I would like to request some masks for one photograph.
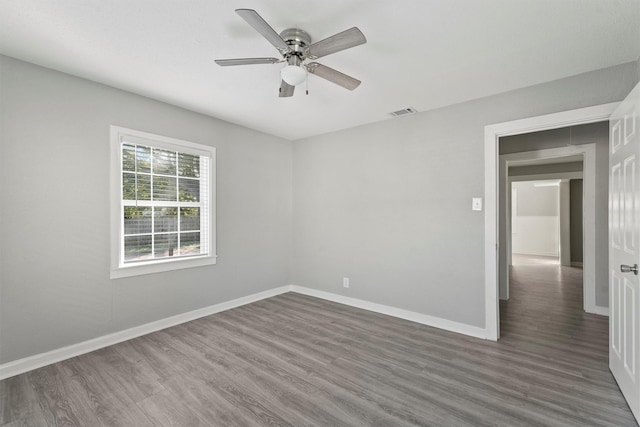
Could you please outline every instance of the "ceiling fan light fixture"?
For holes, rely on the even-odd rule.
[[[354,27],[313,43],[309,34],[300,28],[287,28],[278,34],[254,9],[236,9],[236,13],[278,50],[283,59],[265,57],[251,58],[219,59],[214,61],[221,67],[241,65],[287,63],[285,67],[281,69],[281,80],[278,96],[283,98],[293,96],[296,86],[307,81],[308,72],[351,91],[360,85],[360,81],[331,68],[315,62],[304,63],[308,60],[314,61],[319,58],[366,43],[366,39],[358,28]]]
[[[307,76],[307,71],[300,66],[296,65],[288,65],[281,70],[281,78],[288,84],[292,86],[296,86],[302,83],[306,80]]]

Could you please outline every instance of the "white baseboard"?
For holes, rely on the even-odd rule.
[[[398,308],[340,295],[295,285],[291,285],[291,291],[363,309],[411,321],[429,326],[478,338],[487,339],[487,333],[485,329],[478,327],[449,320],[427,315]]]
[[[593,313],[596,314],[609,317],[609,307],[597,306],[595,306],[594,309]]]
[[[520,252],[514,251],[511,253],[518,255],[542,256],[549,257],[559,257],[559,253],[545,252],[534,252],[536,251]]]
[[[68,346],[5,363],[0,365],[0,380],[4,379],[45,366],[102,348],[186,322],[265,299],[290,291],[290,285],[277,288],[228,301],[156,321]]]
[[[487,337],[486,329],[453,321],[376,303],[295,285],[288,285],[243,297],[163,319],[68,346],[5,363],[0,365],[0,380],[4,379],[48,365],[144,335],[227,310],[268,298],[291,291],[399,318],[449,331],[484,339]],[[603,310],[608,314],[608,308],[596,307]]]

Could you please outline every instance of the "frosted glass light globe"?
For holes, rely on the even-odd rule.
[[[307,71],[303,68],[299,66],[292,65],[288,65],[281,70],[281,75],[282,79],[288,84],[292,86],[298,85],[304,82],[307,76]]]

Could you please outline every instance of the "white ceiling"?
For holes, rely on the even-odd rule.
[[[293,140],[391,118],[387,113],[411,106],[421,111],[435,108],[635,60],[640,56],[640,0],[302,0],[288,1],[244,0],[0,0],[0,53],[191,109],[254,129]],[[308,97],[300,86],[292,98],[278,98],[280,64],[220,68],[212,60],[220,58],[278,56],[278,52],[234,12],[235,8],[254,8],[278,32],[291,26],[305,29],[315,42],[353,26],[361,28],[369,43],[317,60],[363,81],[353,93],[315,76],[310,76]]]

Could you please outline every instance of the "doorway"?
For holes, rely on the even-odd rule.
[[[517,166],[509,169],[508,176],[511,188],[509,208],[506,218],[510,225],[508,252],[506,263],[511,266],[529,264],[557,265],[582,268],[584,263],[583,226],[584,207],[583,186],[583,156],[552,158],[545,163],[537,163],[533,168],[529,166]],[[549,171],[563,171],[555,176]]]
[[[509,299],[509,268],[511,264],[512,240],[509,238],[512,232],[510,207],[511,203],[511,183],[519,179],[530,180],[546,180],[561,181],[582,178],[584,191],[583,217],[585,225],[583,229],[583,253],[584,275],[583,309],[587,312],[600,314],[596,302],[597,263],[596,228],[600,226],[600,234],[606,233],[598,237],[606,239],[607,219],[606,214],[602,217],[596,217],[596,204],[602,211],[606,211],[607,205],[606,170],[604,177],[604,190],[600,184],[600,192],[596,192],[596,150],[595,143],[590,143],[500,155],[499,222],[498,230],[500,246],[498,253],[499,281],[499,298],[503,300]],[[542,173],[525,175],[521,174],[510,176],[512,170],[519,169],[531,170],[534,164],[535,170]],[[607,144],[608,139],[607,122],[601,122],[601,143]],[[606,265],[600,265],[600,281],[606,283]],[[579,164],[582,170],[569,171],[574,164]],[[599,253],[603,260],[607,258],[607,253]],[[541,134],[542,139],[548,136]],[[520,143],[516,137],[515,143]],[[600,166],[606,168],[606,163]],[[566,192],[566,182],[563,186]],[[601,248],[599,252],[607,250]],[[555,174],[549,171],[556,170]]]
[[[498,215],[504,205],[499,196],[500,185],[504,185],[506,178],[503,171],[499,166],[499,138],[503,137],[576,125],[606,121],[619,103],[612,103],[596,106],[497,124],[485,127],[485,199],[486,203],[485,220],[485,329],[487,339],[496,340],[500,337],[499,324],[500,319],[498,302],[500,277],[502,273],[499,262],[499,254],[503,254],[506,249],[506,242],[500,242]],[[588,252],[587,247],[595,246],[595,240],[589,239],[585,234],[584,238],[585,252],[585,264]],[[585,171],[585,201],[588,201],[587,191],[588,179]],[[585,170],[589,167],[588,157],[585,156]],[[581,152],[573,151],[565,155],[577,155]],[[585,228],[590,226],[588,220],[585,215]],[[564,148],[570,150],[575,150],[575,146]],[[539,154],[546,150],[538,150]],[[596,260],[594,256],[592,263]]]
[[[516,180],[509,175],[511,196],[508,215],[511,225],[511,231],[508,237],[511,241],[511,250],[507,257],[509,265],[519,265],[535,263],[570,266],[572,249],[571,240],[571,202],[570,181],[560,179]],[[582,206],[580,206],[580,217],[582,217]],[[580,229],[578,234],[582,235],[584,230]]]
[[[596,207],[606,211],[607,196],[605,163],[600,159],[600,176],[596,176],[596,143],[569,145],[562,147],[520,152],[513,152],[521,145],[523,138],[539,143],[555,138],[557,142],[571,141],[570,135],[572,128],[561,128],[550,134],[546,132],[507,138],[506,142],[515,146],[510,148],[509,153],[500,155],[499,220],[499,249],[498,253],[499,277],[499,300],[509,300],[509,270],[513,262],[513,253],[552,257],[556,257],[561,265],[571,266],[573,261],[584,265],[584,295],[582,303],[585,312],[601,314],[596,299],[597,294],[596,281],[606,282],[606,266],[601,266],[600,278],[596,273],[596,256],[607,257],[602,248],[597,251],[595,241],[606,233],[607,221],[606,214],[596,215]],[[608,122],[601,122],[581,129],[586,134],[593,133],[593,140],[606,145],[608,138]],[[571,186],[579,180],[582,184],[578,195],[584,202],[571,222]],[[521,210],[512,210],[514,190],[520,187]],[[587,228],[581,227],[571,235],[571,226],[579,222],[587,224]],[[524,149],[535,148],[536,144],[529,143]],[[527,238],[535,240],[523,246]],[[596,233],[595,227],[601,227],[600,233]],[[597,185],[596,178],[604,181]],[[513,232],[520,233],[514,239]],[[584,142],[574,138],[573,142]],[[575,248],[570,247],[573,239]],[[605,153],[600,156],[606,158],[606,146]],[[577,190],[574,184],[574,197]],[[583,187],[585,196],[581,197]]]

